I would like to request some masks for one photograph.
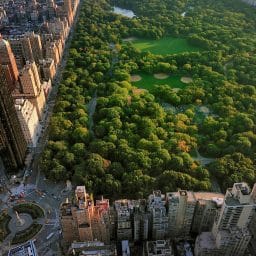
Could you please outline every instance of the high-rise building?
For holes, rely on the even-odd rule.
[[[149,230],[150,213],[146,211],[147,204],[146,200],[142,199],[144,200],[140,199],[142,200],[138,200],[138,204],[134,206],[133,221],[133,237],[134,241],[143,241],[148,240]]]
[[[50,58],[54,60],[55,65],[57,68],[57,64],[58,65],[60,61],[60,57],[59,50],[56,44],[57,43],[50,41],[52,42],[46,42],[46,44],[45,48],[46,54],[45,53],[46,58]]]
[[[224,195],[219,193],[203,192],[194,192],[194,196],[196,200],[196,205],[194,213],[193,221],[191,231],[194,233],[200,234],[202,232],[207,232],[211,230],[214,222],[220,211],[224,199]]]
[[[125,199],[121,200],[118,200],[114,202],[114,206],[116,213],[116,220],[117,224],[116,235],[118,241],[125,240],[129,240],[131,241],[133,236],[132,231],[132,222],[133,204],[134,206],[133,201]]]
[[[67,18],[70,26],[72,24],[73,20],[73,13],[71,0],[64,0],[63,10],[65,15],[64,16],[64,17],[68,17]]]
[[[100,200],[96,200],[96,202],[91,220],[92,226],[93,235],[94,239],[97,238],[97,240],[104,242],[105,244],[109,244],[110,240],[110,224],[109,213],[110,209],[109,204],[109,200],[102,197],[102,199]]]
[[[24,34],[20,36],[12,36],[8,37],[12,50],[16,59],[17,64],[20,69],[25,65],[26,61],[39,63],[39,60],[43,58],[43,51],[42,46],[41,39],[40,35],[33,33],[35,32],[30,32]]]
[[[54,60],[52,59],[44,59],[39,61],[39,65],[41,73],[41,77],[43,77],[44,81],[48,81],[50,78],[52,81],[56,73],[56,68],[54,62]]]
[[[191,229],[194,213],[196,202],[196,200],[194,196],[194,193],[189,191],[184,190],[180,190],[177,192],[167,193],[166,197],[167,203],[168,212],[169,226],[169,233],[170,237],[175,238],[185,238],[189,237]]]
[[[249,246],[249,248],[248,248],[252,255],[256,252],[256,210],[253,216],[252,220],[249,226],[249,230],[250,230],[252,236]],[[256,189],[255,190],[256,192]]]
[[[18,76],[19,74],[15,58],[10,45],[9,42],[1,38],[1,34],[0,37],[0,64],[5,65],[7,65],[9,69],[9,72],[11,80],[11,90],[14,90],[16,83],[17,79],[18,81]]]
[[[16,99],[15,104],[15,106],[18,116],[24,135],[27,142],[30,146],[36,146],[40,130],[40,125],[36,109],[35,107],[29,100],[25,99]]]
[[[165,206],[165,196],[160,192],[162,191],[153,191],[153,194],[149,195],[148,200],[148,211],[150,212],[150,216],[151,236],[153,240],[160,240],[166,238],[168,234],[168,219],[167,210]]]
[[[254,214],[256,209],[256,185],[254,186],[252,192],[246,183],[235,183],[232,188],[227,189],[223,204],[219,215],[214,222],[212,232],[203,232],[197,237],[195,247],[195,256],[213,256],[217,255],[226,256],[234,255],[239,256],[243,256],[247,248],[252,236],[249,229]]]
[[[5,167],[10,170],[17,170],[18,168],[23,166],[26,153],[27,145],[17,114],[15,108],[14,102],[11,95],[11,90],[8,85],[6,78],[6,73],[5,68],[4,70],[0,64],[0,153],[4,163]],[[10,66],[6,66],[6,70],[8,70]]]
[[[44,92],[40,79],[37,67],[35,63],[36,62],[29,63],[31,62],[27,62],[27,63],[21,71],[20,74],[19,78],[20,82],[20,86],[19,90],[15,90],[12,95],[15,99],[26,98],[24,99],[29,99],[30,101],[36,108],[39,120],[41,120],[46,101]]]
[[[93,241],[93,236],[91,224],[91,217],[93,214],[93,201],[87,193],[84,186],[77,186],[75,193],[75,203],[69,202],[63,203],[61,206],[61,219],[62,231],[64,241],[70,243],[74,241],[74,240],[79,241]]]
[[[56,12],[57,6],[54,0],[47,0],[48,14],[50,19],[54,18],[56,16]]]
[[[33,58],[36,63],[39,63],[39,60],[43,58],[43,51],[42,46],[41,39],[40,35],[33,33],[35,32],[30,32],[25,34],[25,37],[29,38],[33,54]]]
[[[19,78],[21,86],[21,93],[30,96],[37,96],[39,93],[41,89],[41,83],[37,67],[34,62],[30,63],[31,62],[27,62],[27,63],[21,71],[20,74]]]
[[[51,33],[55,36],[59,37],[63,37],[65,40],[68,35],[69,29],[68,21],[65,19],[63,20],[59,18],[56,18],[48,23],[48,27],[49,33]]]
[[[154,241],[147,241],[143,249],[143,256],[173,256],[174,254],[171,243],[169,240],[158,240]]]

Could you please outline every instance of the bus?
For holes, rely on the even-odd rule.
[[[54,232],[50,233],[46,238],[46,240],[49,240],[54,234]]]

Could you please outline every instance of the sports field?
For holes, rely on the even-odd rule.
[[[181,81],[181,76],[173,75],[171,75],[164,79],[159,79],[155,78],[153,74],[138,73],[137,75],[141,77],[141,80],[134,82],[132,82],[132,84],[139,88],[146,89],[151,92],[155,84],[156,85],[162,85],[166,84],[173,88],[177,88],[182,89],[186,87],[186,84],[182,82]]]
[[[186,39],[182,38],[181,38],[166,37],[158,40],[140,39],[135,39],[131,41],[134,46],[138,49],[142,51],[148,51],[154,54],[166,55],[169,54],[175,54],[185,52],[196,52],[200,51],[200,48],[195,47],[189,44]]]

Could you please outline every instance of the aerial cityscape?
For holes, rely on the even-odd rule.
[[[212,1],[192,0],[0,0],[0,256],[57,256],[61,255],[120,256],[256,256],[256,16],[254,0]]]

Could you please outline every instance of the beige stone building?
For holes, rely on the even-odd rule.
[[[217,255],[226,256],[234,255],[239,256],[243,256],[252,236],[249,229],[256,207],[256,184],[252,190],[246,183],[235,183],[232,188],[227,189],[223,204],[219,215],[215,221],[211,232],[204,232],[197,237],[195,245],[195,256],[213,256]]]
[[[84,186],[78,186],[75,191],[75,198],[74,202],[66,202],[61,205],[61,224],[63,233],[63,238],[64,242],[70,243],[74,241],[81,241],[79,242],[98,240],[107,243],[109,242],[109,232],[108,228],[109,226],[108,219],[109,203],[107,199],[103,199],[99,201],[97,201],[95,206],[92,198],[87,194]]]
[[[17,82],[19,73],[15,58],[10,45],[8,41],[4,40],[0,34],[0,64],[8,66],[10,81],[9,81],[11,89],[11,91],[15,89],[16,83]]]
[[[35,147],[38,139],[38,137],[40,130],[40,125],[36,109],[35,107],[29,100],[25,99],[16,99],[15,104],[16,111],[18,115],[19,120],[26,140],[29,146],[31,146]]]
[[[33,32],[29,32],[19,36],[12,36],[8,37],[8,39],[12,48],[12,50],[15,56],[19,69],[23,68],[23,67],[26,63],[26,61],[39,63],[39,60],[43,58],[43,51],[42,46],[41,39],[40,35],[36,34]]]
[[[56,68],[54,62],[54,60],[50,58],[47,59],[43,59],[39,61],[39,65],[41,73],[41,77],[42,77],[44,81],[48,81],[50,78],[52,81],[56,73]]]
[[[46,102],[43,87],[42,87],[37,67],[35,63],[36,62],[27,62],[27,63],[21,71],[20,74],[19,78],[20,82],[20,88],[19,88],[13,92],[13,96],[15,99],[20,98],[25,98],[30,100],[30,101],[36,108],[39,120],[41,120]]]
[[[69,27],[67,19],[65,17],[62,21],[60,18],[57,18],[49,22],[48,26],[49,28],[49,33],[51,33],[55,36],[59,37],[63,37],[64,41],[67,37],[69,32]]]
[[[21,71],[20,74],[19,78],[21,86],[21,93],[27,94],[29,96],[36,96],[39,94],[41,86],[41,83],[37,67],[35,63],[36,62],[27,62],[27,63]]]
[[[60,56],[58,47],[55,42],[48,42],[50,41],[46,42],[45,50],[45,54],[46,58],[49,58],[54,60],[55,66],[56,68],[60,61]]]

